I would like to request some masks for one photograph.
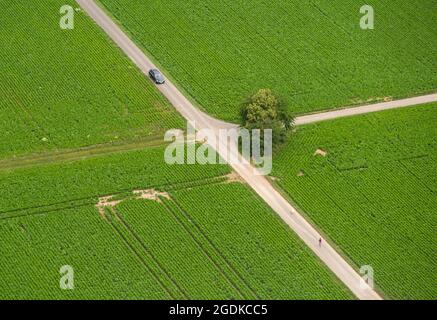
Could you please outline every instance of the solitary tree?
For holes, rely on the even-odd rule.
[[[273,144],[276,145],[283,143],[285,141],[288,131],[291,131],[294,125],[294,117],[289,113],[283,100],[279,98],[269,89],[261,89],[247,99],[242,108],[242,118],[243,126],[248,129],[261,129],[261,131],[268,129],[272,129],[273,139]],[[262,131],[261,137],[264,136]]]

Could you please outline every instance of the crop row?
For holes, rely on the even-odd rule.
[[[375,30],[362,30],[359,26],[361,5],[353,0],[320,1],[276,0],[271,1],[257,0],[249,2],[242,0],[231,0],[138,2],[134,0],[99,0],[128,29],[133,38],[155,58],[197,102],[211,114],[230,121],[239,121],[239,105],[252,91],[266,87],[274,90],[287,99],[293,112],[301,113],[384,99],[389,96],[407,96],[435,90],[437,77],[434,72],[436,64],[433,54],[436,49],[435,35],[430,27],[437,17],[430,0],[418,4],[402,1],[388,2],[381,0],[371,2],[378,17]]]
[[[185,214],[186,219],[194,226],[190,229],[199,228],[207,239],[211,241],[219,250],[224,259],[230,263],[235,272],[257,296],[263,299],[317,299],[326,298],[331,299],[351,297],[347,290],[317,259],[289,228],[277,217],[275,213],[260,200],[245,186],[239,183],[226,183],[175,191],[171,194],[178,206]]]
[[[0,158],[32,152],[42,152],[48,150],[77,147],[162,134],[164,130],[183,126],[181,119],[151,84],[107,38],[101,30],[82,12],[75,12],[75,30],[61,30],[58,23],[60,3],[55,0],[43,0],[31,6],[24,6],[18,1],[12,1],[3,13],[4,21],[0,39],[3,49],[0,53],[0,118],[1,130]],[[61,5],[69,4],[76,8],[76,1],[68,0]]]
[[[427,105],[340,120],[300,128],[298,133],[275,158],[273,175],[278,178],[278,183],[301,209],[328,235],[355,264],[357,268],[370,264],[374,270],[376,283],[387,296],[394,298],[414,299],[421,298],[428,299],[436,297],[437,293],[433,284],[437,280],[433,268],[434,235],[437,224],[435,195],[436,181],[430,173],[435,171],[435,134],[436,104]],[[314,156],[316,149],[323,149],[327,154],[323,156]]]
[[[154,258],[160,265],[162,270],[171,277],[178,286],[180,292],[185,294],[184,298],[201,299],[212,297],[226,299],[244,298],[243,292],[230,280],[229,276],[220,264],[220,261],[212,251],[205,248],[205,242],[199,240],[195,230],[187,229],[178,217],[178,213],[158,202],[135,200],[121,203],[116,209],[121,215],[143,246]]]
[[[106,195],[112,195],[122,192],[130,192],[136,189],[148,189],[152,188],[161,189],[165,187],[201,184],[220,176],[226,175],[230,169],[224,165],[167,165],[164,160],[164,154],[165,146],[149,147],[144,150],[114,154],[70,162],[61,163],[18,169],[11,171],[0,171],[0,187],[1,193],[0,212],[45,206],[88,198],[96,198]]]
[[[0,221],[0,231],[2,238],[0,245],[0,299],[138,299],[142,298],[157,299],[169,299],[170,295],[165,292],[150,272],[140,263],[138,259],[127,250],[124,241],[115,235],[113,229],[99,215],[92,206],[86,208],[65,210],[44,215],[22,217]],[[74,274],[74,290],[61,290],[60,285],[61,276],[60,268],[65,265],[72,266]]]
[[[105,215],[100,215],[95,208],[87,207],[61,210],[56,212],[0,220],[0,231],[4,237],[0,247],[0,290],[2,298],[115,298],[159,298],[232,299],[255,298],[271,299],[292,298],[306,299],[335,298],[351,298],[350,293],[317,259],[276,216],[245,186],[239,183],[220,183],[174,191],[170,199],[163,197],[159,201],[143,200],[126,200],[114,207],[105,207]],[[72,265],[75,273],[75,290],[69,291],[59,290],[59,269],[62,265]]]

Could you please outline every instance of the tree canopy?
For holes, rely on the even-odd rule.
[[[276,145],[284,142],[288,131],[291,131],[294,125],[294,118],[287,109],[285,102],[274,94],[270,89],[261,89],[247,99],[242,108],[242,125],[248,129],[261,129],[262,131],[266,129],[272,129],[273,139],[273,144]]]

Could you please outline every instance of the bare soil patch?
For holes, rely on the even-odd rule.
[[[241,177],[239,174],[234,171],[232,171],[232,172],[225,176],[227,180],[226,179],[226,183],[235,183],[233,182],[245,183],[245,182]]]
[[[105,212],[104,208],[105,209],[107,207],[114,207],[123,201],[121,200],[113,200],[114,195],[111,195],[107,196],[101,197],[100,196],[99,201],[96,205],[97,210],[98,208],[99,213],[103,219],[106,219]]]
[[[134,189],[133,194],[136,195],[136,199],[144,199],[156,201],[160,202],[160,197],[163,197],[167,199],[170,199],[170,197],[168,193],[167,192],[163,192],[157,191],[153,189],[147,189],[145,190],[135,190]]]
[[[314,156],[321,156],[325,157],[327,156],[327,152],[319,148],[319,149],[316,150],[314,154]]]

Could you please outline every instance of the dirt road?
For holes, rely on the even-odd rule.
[[[348,107],[336,110],[329,111],[317,113],[301,116],[296,118],[295,125],[301,125],[316,122],[357,115],[374,112],[417,105],[422,104],[433,102],[437,102],[437,94],[430,94],[428,95],[420,96],[404,99],[362,106],[356,107]]]
[[[232,164],[233,168],[247,183],[296,233],[308,246],[359,299],[382,299],[376,292],[362,281],[360,276],[325,240],[320,248],[318,241],[321,236],[288,202],[269,182],[264,176],[254,174],[254,168],[246,161],[240,163]],[[76,0],[79,4],[89,15],[146,75],[150,69],[155,67],[148,57],[138,48],[93,0]],[[198,110],[171,82],[167,81],[165,85],[157,86],[162,93],[187,120],[195,121],[198,129],[207,128],[212,129],[217,133],[220,128],[235,127],[233,125],[214,119]],[[218,153],[225,148],[219,148]]]

